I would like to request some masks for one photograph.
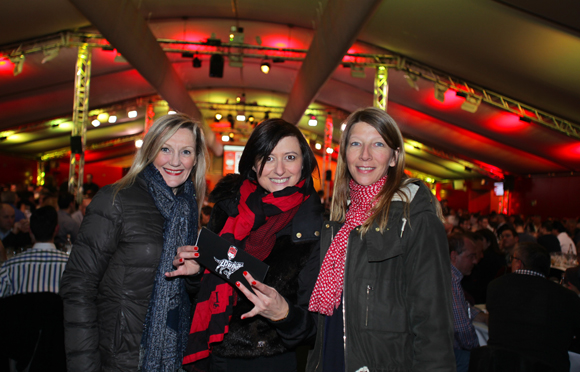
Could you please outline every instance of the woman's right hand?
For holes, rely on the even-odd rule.
[[[167,278],[181,276],[195,275],[201,272],[201,267],[195,259],[199,257],[198,246],[182,246],[177,249],[177,253],[173,261],[173,265],[177,269],[173,271],[164,273]]]

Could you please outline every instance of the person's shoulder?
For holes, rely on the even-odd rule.
[[[237,174],[228,174],[219,181],[216,185],[214,189],[209,196],[209,201],[213,203],[217,203],[224,200],[234,198],[239,192],[239,190],[243,182],[241,175]]]

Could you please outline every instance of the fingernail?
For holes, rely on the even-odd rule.
[[[248,275],[248,272],[246,271],[243,272],[244,275]]]
[[[183,258],[180,258],[179,261],[180,262],[182,263],[184,260]]]
[[[252,283],[252,286],[255,286],[257,284],[256,281],[252,281],[251,285]]]
[[[241,286],[241,284],[238,280],[238,282],[236,282],[236,286],[239,287]]]
[[[244,318],[245,320],[245,316],[241,316],[242,321]]]
[[[198,246],[194,246],[193,250],[194,248],[194,251],[198,251],[199,247],[198,249]]]
[[[199,257],[199,253],[194,253],[194,257]]]

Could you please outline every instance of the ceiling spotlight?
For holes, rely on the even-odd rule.
[[[467,95],[465,102],[461,105],[461,109],[471,113],[475,113],[477,110],[482,100],[482,96],[477,96]]]
[[[22,71],[23,67],[23,64],[25,60],[25,55],[20,55],[16,56],[10,56],[9,59],[14,65],[13,74],[15,76],[19,75]]]
[[[417,76],[412,74],[405,74],[404,77],[410,87],[418,91],[419,89],[419,88],[416,82],[417,80]]]
[[[363,66],[352,65],[351,68],[351,76],[355,78],[366,78],[366,74]]]
[[[327,147],[329,148],[326,148],[326,152],[327,154],[331,154],[335,151],[330,147]]]
[[[243,122],[247,119],[246,118],[244,114],[239,114],[236,116],[236,120],[242,122]]]
[[[309,126],[313,127],[317,126],[317,119],[315,115],[311,115],[309,119],[308,124]]]
[[[202,66],[202,61],[196,56],[197,57],[193,58],[192,63],[193,68],[201,68]]]
[[[143,140],[141,139],[139,139],[135,141],[135,147],[137,148],[141,148],[143,144]]]
[[[109,117],[109,114],[105,112],[101,112],[103,113],[98,114],[97,118],[99,122],[104,122],[108,121]]]
[[[254,116],[253,115],[249,115],[247,120],[248,120],[249,123],[253,124],[255,120]]]
[[[519,119],[521,121],[529,123],[531,122],[531,118],[524,115],[525,116],[520,116]]]
[[[101,124],[99,120],[98,119],[94,119],[91,123],[94,127],[98,127]]]
[[[169,115],[173,115],[176,114],[176,111],[172,110],[169,110],[167,114]]]
[[[270,63],[267,62],[267,60],[264,60],[261,64],[260,68],[261,70],[264,74],[268,74],[270,70]]]
[[[246,102],[246,98],[245,93],[241,93],[243,94],[237,96],[236,99],[236,103],[238,103],[245,104]]]
[[[222,138],[222,142],[229,142],[230,138],[228,135],[224,134],[223,136],[222,134],[221,140]]]
[[[321,150],[322,146],[321,144],[317,142],[315,145],[315,149],[317,150]]]
[[[117,120],[117,116],[116,115],[113,115],[109,116],[108,122],[111,123],[116,123]]]
[[[128,117],[131,118],[136,118],[138,113],[137,112],[136,110],[130,110],[128,113]]]
[[[222,114],[218,113],[217,112],[214,116],[214,118],[215,122],[219,122],[222,118],[223,117]]]
[[[445,85],[440,83],[436,83],[435,86],[435,92],[434,90],[435,97],[437,100],[443,103],[445,99],[445,92],[447,91],[448,87]]]
[[[230,131],[229,136],[232,140],[234,137],[234,133],[232,132],[231,133]]]
[[[54,47],[56,48],[44,49],[43,51],[44,57],[41,62],[43,64],[52,60],[58,56],[60,49],[59,47]]]

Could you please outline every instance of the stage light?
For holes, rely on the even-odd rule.
[[[419,89],[419,88],[416,82],[417,80],[417,76],[412,74],[405,74],[404,77],[410,87],[418,91]]]
[[[235,133],[231,132],[230,131],[229,136],[233,141],[234,135],[234,134]]]
[[[138,114],[136,110],[131,110],[129,111],[128,112],[128,117],[131,118],[136,118]]]
[[[521,121],[529,123],[531,122],[531,118],[528,117],[524,115],[525,116],[520,116],[519,119]]]
[[[465,99],[465,102],[461,105],[461,109],[471,113],[475,113],[477,110],[482,100],[482,97],[473,96],[471,95],[467,95]]]
[[[193,58],[192,63],[193,68],[201,68],[202,66],[202,61],[196,56],[197,57]]]
[[[214,116],[214,118],[215,122],[219,122],[222,118],[223,117],[222,114],[218,113],[217,112]]]
[[[366,78],[366,74],[363,66],[351,65],[351,77],[358,78]]]
[[[101,112],[103,113],[98,114],[97,118],[100,123],[108,121],[109,117],[109,114],[105,112]]]
[[[246,102],[246,98],[245,93],[243,93],[239,95],[236,98],[236,103],[245,104]]]
[[[176,114],[176,111],[172,110],[169,110],[167,114],[169,115],[173,115]]]
[[[330,147],[329,147],[327,148],[326,149],[326,153],[331,154],[335,151]]]
[[[239,114],[236,116],[236,120],[242,122],[243,122],[247,119],[246,118],[244,114]]]
[[[322,146],[320,143],[316,143],[315,145],[315,149],[317,150],[321,150]]]
[[[268,74],[270,70],[270,65],[267,61],[263,61],[265,62],[262,62],[260,67],[261,71],[265,74]]]
[[[311,115],[309,119],[308,124],[309,126],[313,127],[317,126],[318,122],[317,123],[317,119],[315,115]]]
[[[447,91],[448,87],[445,85],[440,83],[436,83],[435,86],[435,92],[434,90],[435,97],[437,100],[443,103],[445,99],[445,92]]]
[[[253,115],[249,115],[247,120],[248,120],[249,123],[253,124],[255,121],[255,117]]]
[[[98,119],[94,119],[91,123],[94,127],[98,127],[101,124],[99,120]]]
[[[111,123],[116,123],[117,120],[117,116],[116,115],[113,115],[109,116],[108,122]]]
[[[221,78],[223,77],[224,65],[224,59],[222,55],[218,54],[215,54],[210,57],[210,60],[209,77],[216,78]]]
[[[48,49],[44,49],[43,51],[44,57],[41,62],[43,64],[52,60],[58,56],[60,49],[59,47],[55,47],[55,48]]]
[[[139,139],[135,141],[135,147],[137,148],[141,148],[143,144],[143,140],[141,139]]]
[[[222,142],[229,142],[230,138],[229,136],[224,134],[223,136],[222,134],[221,140],[222,138]]]

